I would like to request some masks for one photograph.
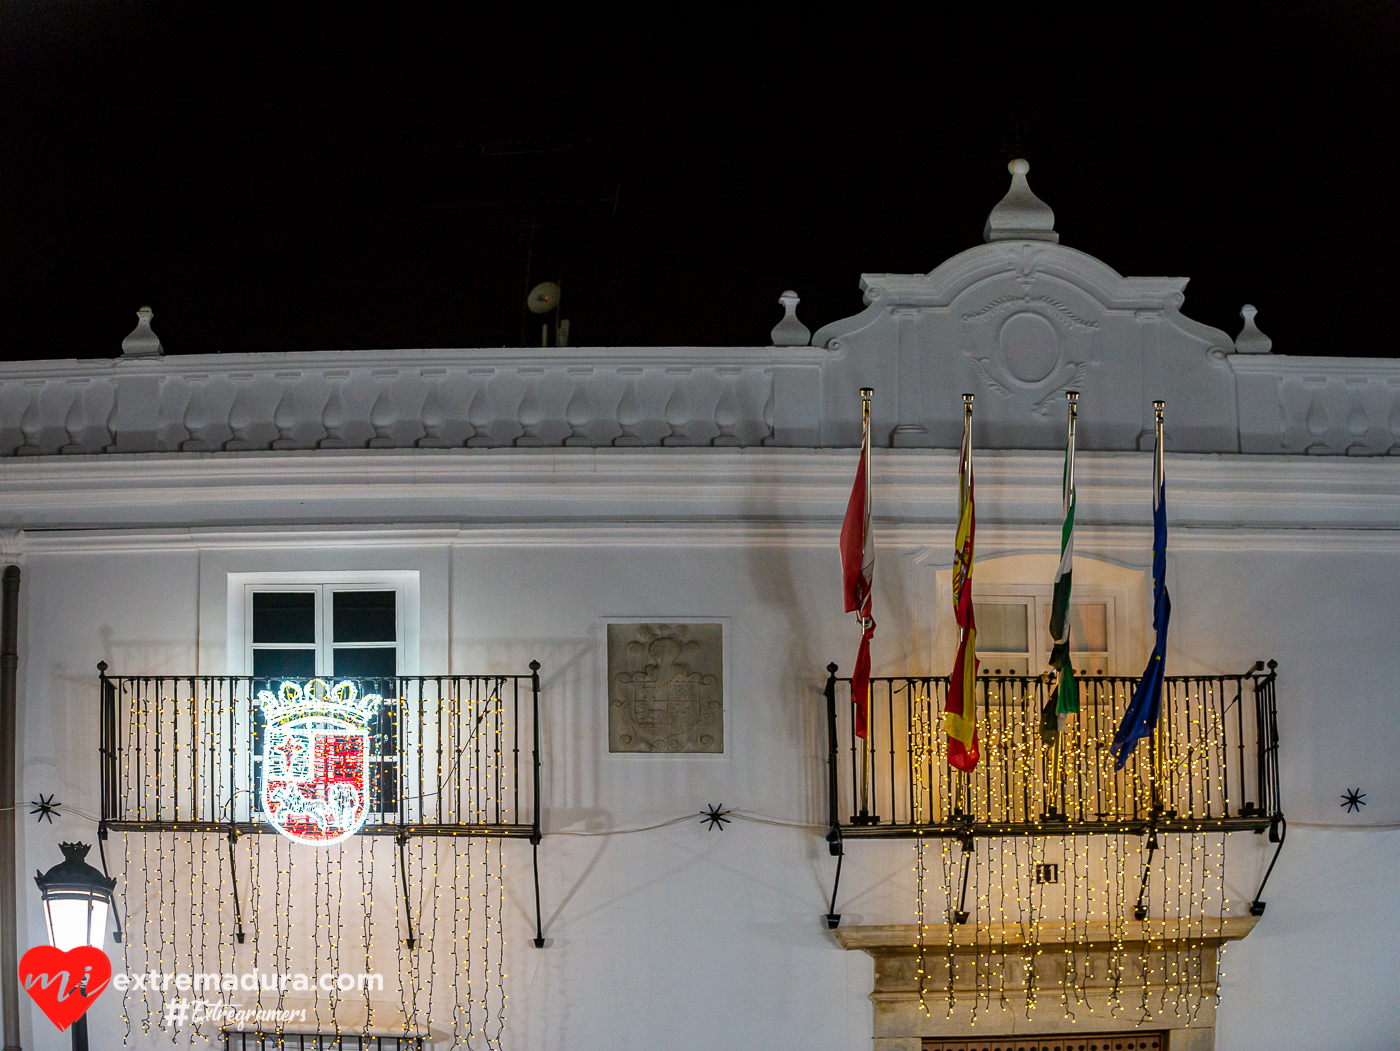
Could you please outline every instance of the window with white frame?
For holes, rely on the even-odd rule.
[[[241,584],[245,669],[254,678],[253,691],[276,690],[281,680],[320,677],[330,680],[355,679],[362,694],[376,693],[387,699],[398,697],[397,677],[405,666],[405,583],[391,578],[320,583],[300,580],[259,579]],[[398,810],[398,730],[396,705],[383,704],[370,728],[370,813],[390,816]],[[267,723],[260,707],[253,711],[254,799],[260,801],[262,741]]]
[[[1052,589],[1028,587],[984,594],[974,604],[977,632],[976,648],[980,659],[980,674],[1001,675],[1038,675],[1047,667],[1053,644],[1049,631]],[[1078,675],[1110,675],[1113,670],[1116,595],[1098,595],[1071,600],[1069,611],[1070,650],[1073,667]]]
[[[400,588],[352,584],[268,584],[247,584],[246,619],[247,668],[255,678],[287,677],[392,678],[399,673],[403,643]]]

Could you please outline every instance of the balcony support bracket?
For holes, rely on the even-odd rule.
[[[1156,825],[1160,817],[1160,808],[1153,808],[1152,815],[1152,823],[1148,831],[1147,855],[1138,896],[1134,912],[1135,919],[1139,921],[1145,920],[1147,916],[1146,894],[1148,889],[1153,858],[1159,846],[1158,834]]]
[[[406,850],[409,837],[405,831],[401,831],[394,837],[398,848],[399,870],[403,896],[405,921],[408,929],[408,935],[404,942],[411,951],[416,945],[412,913],[410,906],[409,890],[406,861]]]
[[[966,908],[966,898],[970,869],[974,855],[974,836],[970,830],[964,836],[960,837],[963,853],[963,866],[959,904],[953,915],[954,922],[959,925],[965,925],[969,918],[969,912]]]
[[[229,850],[229,857],[232,886],[232,892],[235,920],[235,937],[238,944],[243,944],[245,940],[238,890],[235,857],[235,846],[239,836],[238,828],[230,825],[227,835]]]
[[[824,919],[828,930],[835,930],[840,926],[841,915],[836,910],[837,895],[844,856],[844,848],[840,828],[834,827],[827,832],[826,839],[830,853],[838,858],[829,910]]]
[[[109,836],[105,821],[100,821],[98,827],[98,837],[99,855],[104,876],[110,877],[105,856],[105,842]],[[109,904],[115,927],[114,940],[119,945],[123,940],[123,935],[118,904],[115,899]]]
[[[1277,843],[1276,850],[1257,891],[1254,900],[1250,903],[1249,911],[1252,916],[1262,916],[1267,903],[1261,900],[1264,887],[1273,870],[1283,847],[1286,836],[1286,821],[1281,815],[1271,825],[1269,831],[1269,839]]]

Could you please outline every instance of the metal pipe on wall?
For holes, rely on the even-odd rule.
[[[21,1051],[19,1017],[17,935],[20,918],[17,908],[16,879],[16,820],[18,609],[21,570],[17,565],[6,566],[0,581],[0,991],[3,1007],[4,1051]]]

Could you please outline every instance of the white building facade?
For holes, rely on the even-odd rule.
[[[165,357],[144,317],[121,358],[0,364],[0,535],[5,563],[19,566],[17,798],[62,803],[53,824],[20,813],[18,951],[45,941],[37,889],[22,874],[55,864],[58,840],[101,843],[125,937],[106,946],[116,972],[381,974],[384,987],[222,992],[222,1000],[269,1012],[244,1031],[327,1034],[356,1049],[374,1036],[423,1037],[427,1046],[597,1049],[982,1047],[955,1041],[1137,1032],[1173,1048],[1385,1048],[1400,1030],[1400,923],[1388,899],[1400,861],[1400,654],[1400,360],[1274,355],[1249,309],[1238,340],[1183,316],[1185,278],[1127,278],[1059,240],[1019,165],[979,244],[924,275],[864,275],[865,311],[810,334],[792,308],[768,347],[407,350]],[[842,608],[837,540],[856,465],[862,387],[874,387],[875,675],[946,677],[956,641],[950,594],[964,392],[972,392],[983,671],[1033,677],[1045,668],[1045,604],[1059,559],[1066,390],[1080,391],[1075,575],[1088,677],[1137,678],[1151,646],[1152,402],[1165,400],[1170,675],[1253,684],[1277,661],[1277,797],[1288,835],[1261,896],[1283,824],[1164,830],[1144,929],[1131,926],[1145,831],[979,837],[966,930],[983,934],[946,978],[962,855],[956,838],[925,843],[923,957],[908,946],[920,894],[915,838],[846,838],[833,909],[827,663],[849,674],[859,632]],[[323,847],[291,842],[267,826],[253,683],[349,676],[419,691],[372,733],[370,831]],[[89,1015],[96,1047],[241,1042],[217,1020],[166,1020],[170,1002],[203,994],[171,985],[104,992]],[[1189,783],[1254,789],[1257,731],[1198,728],[1175,760],[1186,770],[1213,749],[1240,747],[1239,767]],[[56,1050],[68,1041],[21,995],[21,1046]],[[880,746],[907,754],[910,726],[889,717]],[[1218,712],[1232,726],[1255,702],[1220,693]],[[926,972],[925,1012],[907,983],[916,960]],[[1047,899],[1034,867],[1059,865]],[[708,807],[731,811],[728,824],[701,821]],[[1366,793],[1359,811],[1338,805],[1349,790]]]

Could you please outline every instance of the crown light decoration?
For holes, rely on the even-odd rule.
[[[257,694],[267,723],[262,756],[262,787],[260,795],[263,813],[277,831],[291,840],[320,847],[336,843],[360,831],[369,812],[369,776],[370,726],[383,700],[377,693],[359,696],[355,683],[343,680],[332,687],[317,677],[303,685],[293,681],[283,681],[276,693],[264,689]]]

